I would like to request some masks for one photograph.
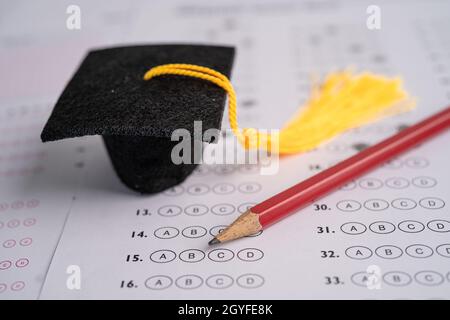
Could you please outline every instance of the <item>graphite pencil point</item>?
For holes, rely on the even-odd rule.
[[[220,243],[220,241],[216,238],[214,238],[207,243],[210,245],[214,245]]]

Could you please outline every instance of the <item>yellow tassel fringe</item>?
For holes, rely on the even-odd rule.
[[[329,74],[321,85],[314,85],[310,98],[297,114],[275,135],[261,132],[253,128],[245,128],[241,131],[238,126],[236,96],[233,86],[226,76],[210,68],[187,64],[168,64],[151,68],[144,76],[144,81],[162,75],[177,75],[198,78],[211,82],[224,89],[228,95],[228,111],[230,127],[240,142],[246,149],[255,148],[261,148],[271,151],[274,143],[278,144],[278,154],[292,154],[309,151],[336,136],[348,130],[392,115],[411,110],[415,105],[415,101],[403,90],[401,79],[397,78],[390,79],[382,76],[369,73],[364,73],[356,75],[349,71],[338,72]]]

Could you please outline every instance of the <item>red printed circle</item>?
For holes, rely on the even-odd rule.
[[[38,201],[40,200],[34,199],[30,199],[32,200],[28,200],[26,204],[27,207],[30,208],[34,208],[38,206],[40,202]]]
[[[12,262],[8,260],[3,260],[5,261],[0,261],[0,270],[5,270],[10,268],[12,264]]]
[[[6,248],[11,248],[15,246],[16,245],[16,241],[12,239],[9,239],[3,242],[3,247]]]
[[[22,281],[17,281],[15,282],[11,285],[11,289],[14,291],[18,291],[22,290],[25,286],[25,283]]]
[[[20,221],[17,219],[13,219],[9,221],[8,220],[7,226],[10,228],[15,228],[19,226],[20,225]]]
[[[17,209],[22,209],[24,206],[25,205],[23,201],[19,200],[16,201],[15,201],[11,204],[11,208],[14,209],[19,210]]]
[[[34,218],[28,218],[23,221],[24,226],[28,226],[27,227],[35,225],[36,221],[36,219]]]
[[[15,266],[19,268],[21,268],[25,267],[29,264],[29,260],[25,258],[22,258],[20,259],[15,262]]]
[[[19,243],[20,243],[21,246],[28,246],[32,244],[32,238],[26,237],[28,238],[25,238],[21,239]]]

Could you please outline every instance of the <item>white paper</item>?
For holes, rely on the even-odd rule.
[[[52,104],[35,101],[21,104],[2,104],[0,132],[1,163],[0,176],[1,203],[0,208],[0,299],[37,299],[68,212],[76,192],[79,181],[77,174],[83,171],[84,148],[77,140],[65,144],[43,145],[38,137]]]
[[[101,140],[97,138],[85,140],[84,179],[70,210],[70,214],[49,269],[40,298],[120,298],[158,299],[231,298],[235,299],[280,298],[449,298],[450,273],[450,225],[448,214],[450,175],[447,169],[449,132],[438,137],[273,226],[260,235],[214,247],[206,245],[214,232],[233,221],[243,210],[353,154],[360,144],[372,144],[396,132],[400,126],[412,124],[445,107],[450,101],[449,71],[450,67],[448,25],[449,4],[442,2],[408,2],[407,11],[405,2],[381,1],[381,30],[368,30],[366,24],[368,3],[354,1],[284,2],[184,2],[138,3],[128,10],[133,19],[122,22],[128,31],[119,37],[120,42],[192,42],[236,45],[238,52],[232,79],[238,95],[238,115],[241,127],[278,128],[293,114],[309,92],[311,74],[323,74],[335,69],[353,66],[357,69],[402,76],[408,91],[418,99],[417,110],[345,134],[310,153],[281,159],[279,173],[272,176],[260,175],[258,167],[205,165],[174,190],[151,196],[142,196],[129,190],[121,184],[111,166]],[[106,36],[94,41],[109,43],[118,39]],[[63,152],[66,141],[54,146],[55,152]]]
[[[83,139],[43,144],[40,140],[40,134],[61,90],[85,53],[92,46],[111,41],[100,33],[107,24],[100,13],[91,12],[83,22],[95,21],[99,35],[81,31],[70,32],[65,28],[66,6],[61,2],[47,1],[35,6],[25,1],[12,3],[1,3],[0,54],[0,228],[0,299],[37,299],[40,292],[65,222],[83,175],[88,146]],[[103,14],[115,12],[117,6],[109,1],[109,7]],[[112,26],[108,26],[112,36],[120,37],[120,33]]]

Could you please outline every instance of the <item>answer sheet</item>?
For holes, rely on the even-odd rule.
[[[450,174],[446,167],[450,156],[448,132],[390,162],[255,236],[212,247],[207,242],[249,207],[391,135],[450,104],[450,3],[443,1],[377,1],[381,12],[381,29],[369,30],[366,24],[368,3],[361,1],[225,1],[213,4],[209,1],[151,1],[127,5],[113,2],[108,10],[95,9],[90,2],[78,3],[87,21],[79,31],[65,31],[43,40],[51,28],[42,27],[40,41],[22,44],[27,30],[8,37],[2,33],[2,54],[20,59],[15,50],[25,54],[27,46],[45,48],[50,58],[58,51],[63,62],[45,62],[39,72],[54,63],[62,66],[44,83],[37,83],[26,91],[33,106],[36,100],[45,102],[39,117],[32,117],[36,127],[30,134],[36,140],[56,98],[89,47],[135,43],[210,43],[237,46],[237,55],[232,77],[238,97],[238,116],[241,127],[280,128],[307,98],[311,88],[311,77],[347,67],[404,78],[405,87],[418,101],[416,110],[347,133],[309,153],[280,159],[278,173],[264,176],[259,165],[203,164],[182,184],[157,195],[141,195],[129,190],[118,180],[99,136],[35,146],[45,152],[45,169],[40,178],[0,179],[4,193],[2,200],[12,208],[16,200],[22,200],[25,208],[38,202],[38,209],[31,208],[18,219],[25,231],[25,219],[36,217],[44,225],[34,233],[9,230],[7,224],[16,217],[12,210],[0,214],[0,243],[12,239],[16,245],[9,249],[2,245],[0,261],[11,261],[4,271],[0,266],[0,298],[83,299],[221,299],[293,299],[298,298],[351,299],[450,299],[450,229],[449,206]],[[5,106],[19,106],[23,91],[2,95]],[[48,5],[55,18],[64,21],[65,5]],[[23,249],[20,243],[39,237],[40,251]],[[28,259],[37,269],[21,268],[23,258]],[[14,290],[16,281],[27,283],[26,290]],[[22,186],[23,182],[33,182],[33,192]],[[62,42],[77,49],[71,50],[57,45]],[[5,128],[14,122],[3,120]],[[226,116],[222,126],[229,127]]]
[[[52,105],[37,100],[20,102],[1,105],[0,120],[0,167],[0,188],[1,192],[0,213],[0,299],[11,298],[37,299],[47,272],[50,262],[79,183],[78,173],[82,170],[85,148],[80,141],[72,141],[63,145],[43,145],[39,139],[42,123],[46,120]]]

